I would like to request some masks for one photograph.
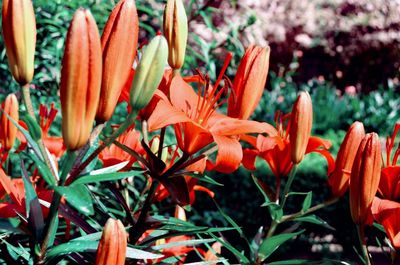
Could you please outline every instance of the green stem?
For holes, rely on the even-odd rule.
[[[48,217],[46,221],[46,225],[44,229],[44,237],[41,244],[40,248],[39,259],[39,263],[43,262],[45,257],[47,248],[49,243],[52,236],[52,232],[55,228],[57,215],[58,215],[58,209],[61,202],[62,195],[54,190]],[[59,181],[58,186],[63,186],[65,183],[67,177],[68,167],[71,167],[73,163],[72,162],[77,154],[72,151],[68,151],[65,160],[66,165],[64,170],[60,177]]]
[[[134,226],[131,227],[129,231],[130,243],[135,244],[146,230],[145,223],[146,218],[151,207],[152,201],[154,197],[156,191],[159,184],[159,182],[153,179],[150,188],[143,206],[140,212],[139,218],[138,219]]]
[[[340,199],[335,197],[334,197],[332,198],[327,200],[321,203],[314,206],[303,212],[304,211],[301,211],[288,215],[283,216],[281,220],[281,222],[291,221],[292,220],[298,217],[309,214],[326,207],[335,203]]]
[[[29,84],[25,84],[27,85],[22,86],[22,94],[24,103],[28,113],[35,121],[37,120],[34,111],[33,104],[31,100]],[[46,164],[51,171],[54,178],[57,175],[54,168],[51,163],[51,161],[49,155],[46,150],[46,148],[41,138],[37,141],[39,149]]]
[[[112,144],[116,139],[117,138],[131,126],[134,122],[136,118],[137,114],[136,112],[132,112],[121,126],[115,131],[113,133],[110,137],[106,138],[93,153],[91,153],[87,159],[78,166],[74,168],[73,169],[70,173],[70,177],[68,179],[67,184],[68,184],[74,181],[78,176],[91,162],[94,159],[99,155],[102,150]]]
[[[367,265],[371,265],[371,261],[370,260],[368,251],[366,243],[364,237],[364,229],[363,225],[357,225],[357,232],[360,244],[364,258],[364,263]]]
[[[271,238],[269,237],[273,236],[274,232],[275,232],[277,227],[279,223],[277,221],[273,220],[269,229],[267,233],[266,238]]]
[[[283,209],[287,200],[289,191],[290,191],[291,186],[295,177],[297,169],[297,165],[294,165],[294,166],[291,171],[288,177],[288,180],[285,186],[283,193],[283,197],[281,207]]]

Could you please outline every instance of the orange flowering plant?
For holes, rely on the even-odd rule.
[[[186,264],[262,264],[271,260],[271,256],[279,246],[303,233],[304,229],[297,228],[305,222],[330,227],[313,213],[338,201],[349,187],[351,215],[358,228],[365,262],[369,261],[363,229],[374,221],[382,225],[389,238],[395,258],[400,245],[398,235],[400,228],[396,219],[400,211],[398,180],[400,170],[396,164],[400,153],[398,148],[389,162],[399,124],[392,137],[387,139],[386,167],[382,169],[378,134],[365,134],[363,124],[357,121],[351,126],[340,148],[336,161],[330,152],[331,142],[313,135],[313,104],[309,93],[301,90],[288,114],[278,111],[275,116],[275,125],[251,119],[264,93],[269,68],[270,48],[251,45],[245,50],[232,81],[226,74],[234,54],[228,53],[215,80],[202,68],[183,71],[189,34],[185,3],[181,0],[167,0],[161,33],[140,43],[138,8],[134,0],[120,0],[111,12],[101,34],[90,9],[78,8],[72,17],[65,40],[60,72],[59,103],[35,107],[31,100],[29,83],[34,79],[34,58],[36,43],[35,15],[31,0],[4,0],[2,6],[3,36],[11,74],[21,87],[20,93],[8,93],[0,108],[0,229],[8,232],[0,237],[13,254],[3,258],[8,262],[20,255],[24,264],[55,264],[61,261],[77,264]],[[270,217],[251,241],[235,221],[224,213],[216,202],[218,196],[212,185],[221,185],[207,173],[230,174],[242,166],[250,171],[258,170],[260,164],[257,157],[265,161],[275,177],[274,188],[251,172],[254,183],[266,200],[262,205]],[[292,184],[296,183],[296,172],[310,152],[320,154],[326,162],[327,181],[332,191],[332,196],[314,205],[313,192],[295,190]],[[214,227],[194,224],[190,218],[199,192],[207,195],[229,225]],[[240,250],[225,236],[229,232],[238,234],[248,249]],[[298,198],[303,197],[299,210],[293,212],[288,204]],[[114,118],[125,105],[127,110],[118,124]],[[61,131],[63,135],[53,135],[51,128]],[[293,221],[298,225],[287,228]]]

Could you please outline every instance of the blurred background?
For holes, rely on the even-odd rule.
[[[383,142],[400,116],[400,86],[399,82],[400,52],[400,0],[223,0],[186,0],[189,23],[189,42],[184,69],[184,74],[190,74],[197,68],[215,78],[228,51],[235,54],[226,75],[233,78],[240,58],[248,44],[271,45],[270,71],[264,95],[252,118],[259,121],[273,122],[275,111],[289,112],[299,90],[308,90],[312,96],[314,111],[313,134],[332,140],[332,152],[335,156],[347,129],[353,121],[358,120],[363,122],[368,132],[375,131],[379,133]],[[58,89],[65,34],[74,11],[80,6],[89,8],[95,17],[101,31],[116,1],[104,0],[34,0],[38,30],[33,98],[36,104],[54,102],[59,108]],[[290,258],[358,260],[353,246],[358,244],[355,229],[351,223],[347,197],[316,214],[328,223],[322,226],[311,224],[301,225],[309,231],[292,242],[281,247],[274,255],[274,259]],[[216,200],[224,211],[243,229],[245,238],[253,238],[261,226],[269,226],[267,208],[261,208],[262,198],[251,178],[250,172],[241,169],[230,175],[215,174],[213,178],[225,186],[209,186],[216,194]],[[326,162],[318,156],[310,155],[301,166],[293,185],[295,191],[313,191],[313,199],[320,202],[330,197],[330,192],[326,182]],[[137,0],[141,26],[140,43],[144,44],[161,30],[164,1]],[[226,220],[206,195],[199,193],[189,216],[193,222],[213,226],[228,225]],[[3,42],[0,38],[0,97],[18,89],[9,72]],[[268,183],[274,183],[274,178],[265,162],[259,160],[257,172],[252,172]],[[380,241],[372,237],[369,243],[375,246],[377,264],[387,264],[386,257],[381,253]],[[236,247],[241,248],[241,240],[235,231],[225,235]],[[295,212],[303,201],[294,197],[289,203]],[[114,118],[115,122],[123,118],[125,106],[120,106]],[[382,239],[384,234],[372,228],[369,233]],[[56,125],[50,133],[60,135]],[[60,116],[55,122],[60,124]]]

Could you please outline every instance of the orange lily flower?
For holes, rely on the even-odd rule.
[[[17,135],[17,128],[11,121],[4,113],[10,116],[14,121],[18,122],[19,118],[19,106],[17,98],[14,94],[9,94],[6,98],[4,103],[2,104],[2,108],[4,112],[1,112],[0,117],[0,142],[5,151],[9,151],[14,145],[15,140]]]
[[[379,136],[375,133],[369,133],[363,139],[358,149],[351,172],[350,183],[350,206],[352,218],[355,224],[360,225],[370,224],[372,222],[371,209],[372,202],[377,192],[380,178],[381,166],[381,154]]]
[[[335,164],[335,169],[328,181],[331,188],[332,192],[335,197],[341,197],[346,191],[349,185],[349,181],[352,167],[358,148],[361,142],[365,135],[364,127],[361,122],[354,122],[347,132],[345,137],[340,147]]]
[[[371,208],[374,219],[383,226],[390,241],[393,247],[398,250],[400,249],[400,203],[393,201],[389,200],[385,200],[375,197],[372,203],[372,207]]]
[[[95,265],[121,265],[125,264],[127,244],[127,235],[124,227],[120,220],[115,220],[110,217],[106,223],[98,246]]]
[[[32,1],[28,0],[3,0],[2,11],[2,22],[4,43],[11,71],[16,81],[21,85],[26,85],[32,80],[34,71],[34,57],[36,42],[36,21]]]
[[[9,176],[8,177],[2,168],[0,168],[0,199],[3,200],[6,194],[10,197],[10,201],[6,201],[0,202],[0,218],[6,218],[17,217],[19,214],[25,217],[26,213],[25,196],[25,191],[24,184],[22,178],[11,179]],[[48,190],[43,187],[39,185],[35,185],[36,192],[39,198],[50,203],[52,195],[52,191]],[[42,206],[43,217],[46,217],[49,211],[47,207]],[[35,181],[32,180],[33,184],[36,184]]]
[[[394,153],[392,161],[390,161],[395,141],[396,136],[400,129],[400,123],[396,123],[395,127],[391,137],[387,136],[386,147],[386,166],[382,169],[381,173],[381,177],[378,190],[381,195],[386,199],[392,200],[396,200],[400,199],[400,184],[399,186],[400,178],[400,165],[396,165],[400,154],[400,144],[397,148]]]
[[[58,136],[50,136],[49,133],[50,128],[58,112],[58,110],[54,107],[54,103],[52,103],[49,108],[42,104],[40,105],[39,110],[39,123],[42,133],[42,139],[46,148],[47,148],[49,152],[57,158],[61,158],[66,151],[66,147],[64,143],[63,138]],[[27,141],[24,135],[19,131],[17,133],[17,138],[19,139],[20,143],[18,150],[22,150],[26,148]],[[26,124],[22,121],[20,121],[20,124],[23,128],[28,129]]]
[[[159,90],[157,94],[160,99],[148,121],[150,131],[152,131],[163,128],[169,125],[174,125],[175,132],[178,144],[181,150],[187,154],[192,155],[213,143],[217,144],[218,150],[215,164],[212,164],[215,170],[227,173],[232,172],[238,168],[243,156],[241,147],[238,136],[243,134],[267,132],[271,134],[276,133],[270,124],[231,118],[216,111],[220,104],[219,100],[224,90],[217,91],[219,82],[222,78],[221,74],[214,86],[210,86],[208,78],[200,75],[192,77],[198,83],[199,87],[203,87],[203,95],[200,88],[196,94],[192,88],[179,74],[172,79],[170,87],[170,100]],[[223,71],[227,66],[226,62]]]
[[[303,92],[302,90],[299,94],[293,106],[291,114],[290,138],[291,148],[291,157],[292,161],[296,164],[300,163],[304,156],[311,133],[313,115],[311,98],[308,92]]]
[[[135,58],[138,39],[139,25],[138,17],[134,0],[121,0],[114,8],[106,24],[101,38],[101,42],[103,53],[103,69],[101,90],[99,104],[97,111],[96,118],[101,121],[106,121],[110,119],[113,113],[125,82],[129,79],[130,72]]]
[[[102,53],[99,32],[95,21],[89,10],[79,9],[75,13],[67,34],[65,49],[62,64],[60,90],[60,94],[62,113],[62,133],[64,142],[68,149],[73,150],[83,147],[89,139],[98,106],[100,94],[102,70]]]
[[[228,116],[241,119],[248,119],[257,106],[262,96],[267,78],[269,63],[270,48],[268,47],[263,48],[251,44],[247,49],[239,64],[237,72],[233,82],[233,92],[230,96],[228,102]]]
[[[136,160],[135,158],[120,148],[113,144],[109,147],[105,148],[99,155],[99,159],[103,162],[103,166],[106,167],[114,165],[125,161],[129,161],[129,164],[125,167],[130,167]],[[144,151],[141,145],[140,140],[140,133],[134,129],[130,129],[125,132],[119,136],[116,140],[122,144],[134,150],[140,154],[144,154]]]
[[[289,131],[291,122],[290,115],[287,114],[282,116],[280,112],[277,112],[275,116],[275,121],[278,135],[266,137],[262,135],[258,135],[258,137],[246,137],[242,139],[251,144],[255,149],[245,149],[244,154],[243,165],[250,170],[255,170],[255,158],[258,156],[265,160],[269,165],[271,170],[276,177],[280,178],[288,175],[294,165],[291,159],[290,129]],[[320,137],[310,136],[306,145],[305,154],[316,152],[324,156],[328,164],[328,175],[334,170],[334,159],[328,150],[331,146],[330,141],[319,138]]]

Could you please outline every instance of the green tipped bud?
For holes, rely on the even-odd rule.
[[[130,101],[132,109],[138,111],[145,107],[149,103],[160,83],[163,76],[165,66],[167,62],[168,54],[168,46],[166,40],[163,36],[157,36],[151,40],[151,41],[144,51],[141,59],[137,67],[130,93]]]
[[[182,0],[168,0],[165,7],[163,24],[164,34],[168,42],[169,52],[168,64],[174,69],[180,69],[184,62],[188,33],[188,22],[184,6]]]

